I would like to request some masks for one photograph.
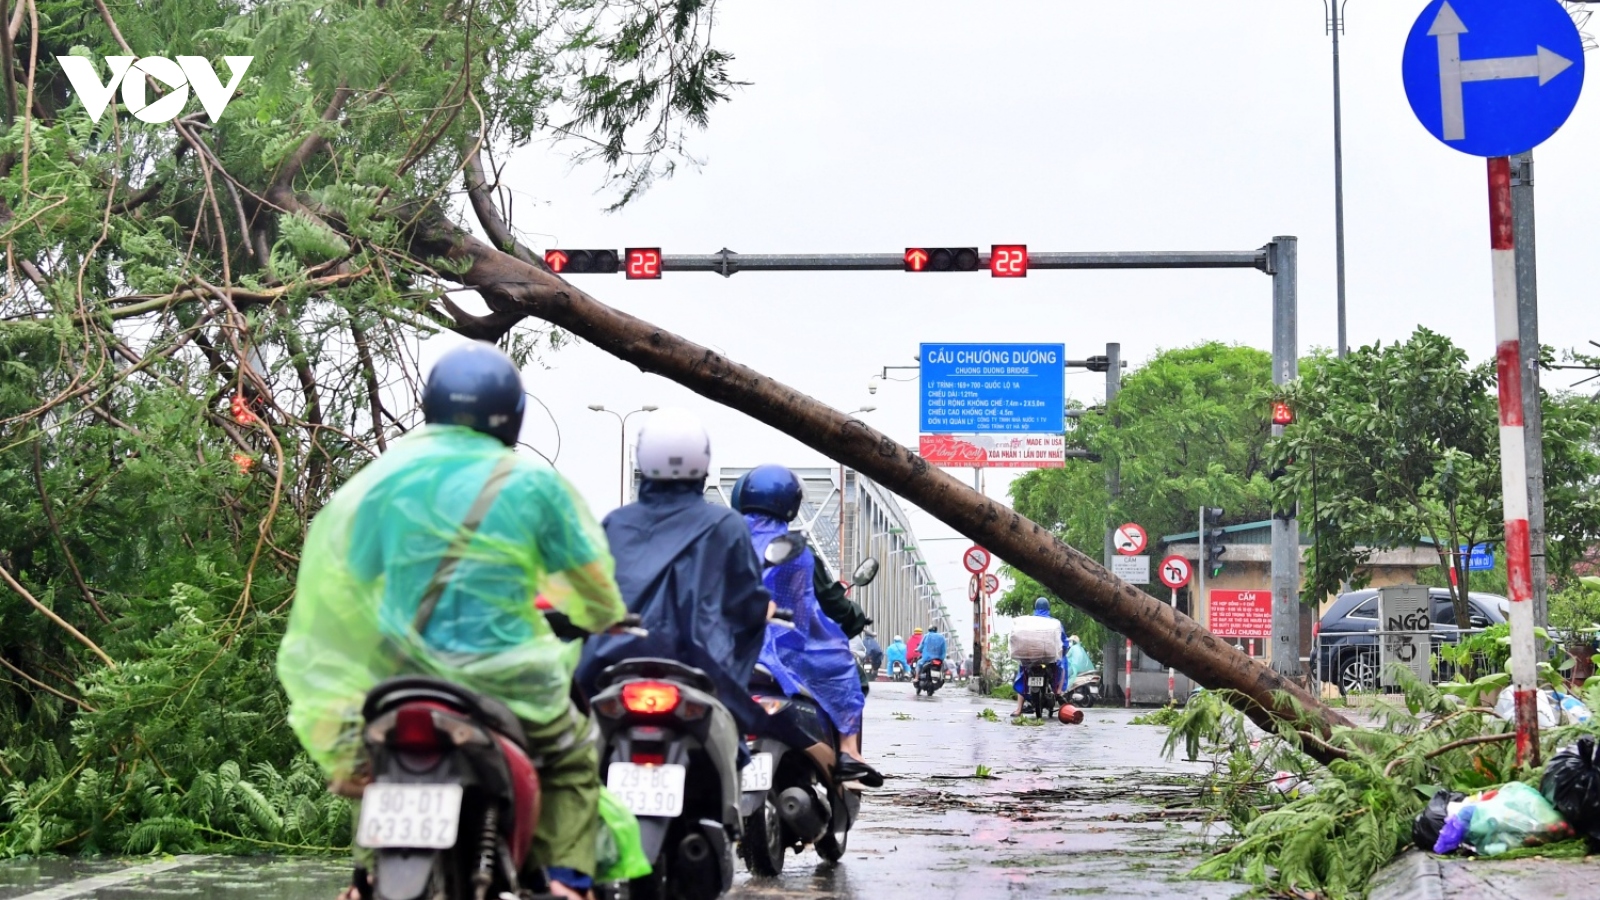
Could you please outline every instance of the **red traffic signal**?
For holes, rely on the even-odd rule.
[[[662,270],[662,256],[660,248],[629,248],[625,250],[627,260],[625,274],[627,279],[660,279]]]
[[[620,264],[615,250],[597,249],[553,249],[545,252],[544,259],[550,270],[558,274],[591,273],[616,273]]]
[[[1012,278],[1026,277],[1028,265],[1027,245],[1016,244],[1014,245],[993,245],[989,265],[992,277]]]
[[[1276,426],[1287,426],[1294,423],[1294,414],[1290,405],[1284,401],[1274,401],[1272,411],[1272,424]]]
[[[980,263],[977,248],[963,248],[941,247],[939,248],[907,248],[904,255],[905,272],[938,271],[975,271]]]

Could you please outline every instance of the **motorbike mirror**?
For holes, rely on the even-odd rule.
[[[800,555],[804,548],[804,544],[795,539],[793,535],[783,535],[772,540],[764,550],[764,562],[767,567],[778,566],[794,560]]]
[[[851,586],[864,586],[873,581],[879,573],[880,563],[874,558],[868,557],[861,562],[852,575]]]

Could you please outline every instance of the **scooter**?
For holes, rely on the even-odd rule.
[[[370,690],[363,705],[363,740],[372,780],[364,787],[355,843],[375,851],[375,880],[357,868],[353,883],[362,897],[383,900],[479,900],[506,895],[533,900],[555,900],[542,870],[523,868],[540,812],[540,782],[520,721],[505,704],[445,680],[419,675],[403,675],[382,681]],[[553,631],[564,640],[577,641],[589,636],[542,600],[538,603]],[[629,615],[609,632],[643,634],[637,616]]]
[[[1031,710],[1039,720],[1053,713],[1058,704],[1058,699],[1053,682],[1055,675],[1053,667],[1049,663],[1035,662],[1027,665],[1024,684],[1026,688],[1023,710],[1024,716]]]
[[[741,834],[738,750],[740,735],[731,715],[715,696],[715,683],[704,671],[667,659],[640,658],[612,665],[601,673],[591,705],[602,736],[601,763],[608,787],[639,819],[643,851],[652,864],[652,874],[629,883],[630,900],[714,900],[732,887],[733,849]]]
[[[1102,677],[1100,671],[1089,671],[1078,676],[1067,689],[1065,693],[1065,702],[1077,706],[1085,708],[1091,708],[1102,698]]]
[[[914,688],[916,694],[920,696],[924,691],[930,698],[945,682],[946,678],[942,660],[933,660],[925,666],[921,666]]]

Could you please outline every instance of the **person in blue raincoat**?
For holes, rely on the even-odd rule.
[[[893,677],[904,669],[909,675],[909,668],[907,660],[907,650],[905,642],[901,635],[894,635],[893,640],[886,650],[886,657],[890,676]]]
[[[733,510],[707,501],[704,490],[710,463],[710,439],[701,423],[686,410],[664,409],[652,413],[639,431],[636,456],[642,477],[637,501],[611,512],[602,522],[612,556],[617,560],[616,578],[628,610],[639,615],[648,636],[604,635],[589,639],[575,678],[585,697],[595,696],[599,676],[607,667],[628,659],[651,657],[671,659],[704,670],[717,685],[716,695],[745,734],[756,733],[768,717],[746,689],[762,646],[771,601],[745,521]],[[741,759],[747,752],[739,741]]]
[[[1068,646],[1065,659],[1067,671],[1062,683],[1064,689],[1071,686],[1079,676],[1093,670],[1094,666],[1087,652],[1082,646],[1078,635],[1073,634],[1068,639]]]
[[[918,674],[927,669],[933,660],[945,661],[947,653],[947,642],[945,636],[940,634],[937,626],[931,626],[920,647],[921,653],[918,668]]]
[[[1020,716],[1027,690],[1025,682],[1027,671],[1026,667],[1020,665],[1013,682],[1013,688],[1017,695],[1017,708],[1013,715]],[[1051,675],[1054,680],[1054,687],[1057,694],[1064,689],[1064,680],[1065,670],[1061,663],[1051,663]],[[1035,602],[1033,615],[1036,616],[1054,619],[1048,598],[1038,597]],[[1063,628],[1061,635],[1064,653],[1070,654],[1070,642]]]
[[[764,581],[778,608],[793,612],[793,624],[769,623],[760,660],[788,694],[803,685],[840,734],[840,752],[834,776],[842,781],[858,781],[868,787],[880,787],[884,777],[861,757],[862,713],[866,702],[856,661],[843,628],[823,613],[813,588],[814,555],[808,547],[795,558],[765,570]],[[751,470],[734,486],[731,501],[734,508],[745,515],[757,556],[764,556],[768,543],[789,533],[789,523],[798,515],[802,497],[801,481],[788,469],[777,465],[764,465]]]

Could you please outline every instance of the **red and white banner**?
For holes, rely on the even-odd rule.
[[[1209,630],[1219,637],[1237,638],[1242,637],[1264,637],[1272,634],[1271,592],[1265,591],[1212,590],[1209,594]]]
[[[922,434],[919,443],[919,455],[934,465],[951,468],[1056,468],[1065,466],[1065,435],[1052,434],[980,435],[964,435]]]

